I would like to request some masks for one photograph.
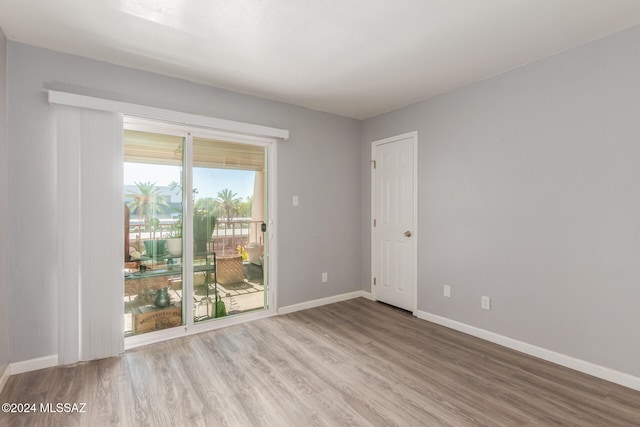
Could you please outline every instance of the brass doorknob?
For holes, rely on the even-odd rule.
[[[407,231],[404,232],[404,235],[407,237],[411,237],[412,233],[411,232],[407,230]]]

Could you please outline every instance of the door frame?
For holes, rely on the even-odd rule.
[[[412,315],[417,316],[417,301],[418,291],[417,287],[418,267],[418,216],[418,131],[413,131],[377,140],[372,141],[371,146],[371,195],[370,228],[371,250],[370,282],[372,299],[377,302],[376,293],[376,286],[374,284],[376,256],[375,245],[376,229],[374,223],[376,200],[376,150],[378,146],[409,138],[412,139],[413,151],[413,213],[412,234],[414,238],[412,239],[413,261],[413,271],[411,271],[410,292],[412,300]]]
[[[267,306],[263,309],[196,324],[193,320],[193,306],[186,303],[185,296],[191,296],[193,291],[193,276],[184,272],[192,270],[190,256],[192,252],[188,244],[183,252],[185,258],[183,276],[183,314],[186,320],[184,325],[138,335],[124,337],[124,349],[127,350],[141,346],[208,331],[272,316],[277,314],[277,300],[278,278],[277,262],[278,258],[277,229],[277,139],[273,137],[230,132],[183,123],[170,122],[124,115],[123,127],[127,129],[185,137],[185,149],[189,154],[184,165],[186,174],[191,174],[193,165],[190,156],[191,144],[186,142],[194,137],[210,138],[231,142],[262,146],[268,148],[264,163],[268,170],[265,176],[266,192],[265,213],[268,233],[267,238],[268,250],[265,254],[264,267],[268,273],[267,296]],[[192,186],[191,177],[185,179],[187,184],[183,190],[183,215],[188,218],[193,210],[193,204],[187,194],[191,194]],[[192,241],[192,235],[187,228],[187,233],[182,237],[188,241]]]

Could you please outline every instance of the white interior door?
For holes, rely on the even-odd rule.
[[[415,311],[416,289],[416,257],[417,253],[416,236],[416,166],[417,132],[405,134],[373,142],[372,147],[373,160],[372,179],[372,272],[373,282],[372,291],[374,299],[410,311]]]

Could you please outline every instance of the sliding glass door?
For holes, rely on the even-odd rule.
[[[266,284],[264,266],[265,247],[264,242],[266,222],[265,207],[266,196],[265,179],[265,147],[217,140],[208,138],[193,137],[193,190],[194,293],[197,300],[200,294],[205,294],[204,298],[198,300],[196,321],[241,313],[265,308]],[[215,271],[214,280],[198,271],[204,263],[210,263],[211,254],[215,254]]]
[[[133,336],[180,326],[188,327],[268,308],[268,246],[266,237],[268,218],[268,170],[269,143],[259,141],[244,141],[235,136],[221,136],[198,129],[194,130],[134,121],[135,125],[124,126],[124,153],[125,253],[124,272],[125,336]]]
[[[125,316],[124,336],[139,334],[184,325],[182,300],[184,292],[182,279],[183,259],[182,243],[183,213],[182,177],[183,173],[183,137],[131,130],[124,130],[124,223],[125,252],[124,269],[125,279],[124,294]]]

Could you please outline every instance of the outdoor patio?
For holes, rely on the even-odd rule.
[[[263,285],[262,248],[261,244],[263,237],[260,227],[261,221],[237,219],[230,221],[217,221],[205,251],[193,255],[193,294],[192,303],[194,322],[207,321],[217,317],[227,316],[265,308],[265,290]],[[124,334],[128,336],[183,325],[183,312],[182,253],[169,249],[169,240],[163,237],[175,234],[176,221],[161,221],[153,231],[149,226],[134,220],[125,224],[125,248],[129,249],[128,254],[137,253],[137,258],[127,257],[130,261],[125,262],[124,319]],[[156,302],[157,293],[161,294],[162,304]],[[251,245],[249,241],[259,242]]]
[[[224,303],[227,316],[233,315],[264,308],[265,304],[265,298],[264,287],[261,279],[250,281],[246,279],[244,281],[227,285],[217,284],[217,290],[220,300]],[[208,285],[194,285],[193,305],[194,321],[199,322],[209,320],[214,317],[212,304],[215,300],[216,286],[212,283]],[[149,295],[137,294],[139,295],[129,295],[124,297],[125,308],[124,321],[124,329],[125,335],[131,335],[133,331],[133,311],[137,308],[150,306],[154,303]],[[171,303],[181,308],[183,292],[180,287],[172,287],[168,292]],[[207,296],[211,302],[207,309]]]

